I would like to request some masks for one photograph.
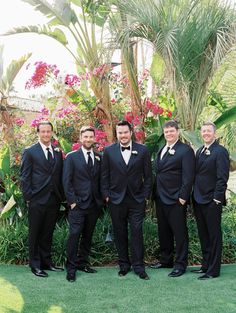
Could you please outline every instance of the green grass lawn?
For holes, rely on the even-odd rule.
[[[77,279],[75,283],[70,283],[65,280],[65,272],[61,273],[49,272],[49,278],[39,278],[33,275],[27,266],[0,265],[0,313],[160,313],[236,313],[236,265],[228,265],[222,266],[222,272],[219,278],[206,281],[201,281],[197,280],[198,274],[191,273],[189,268],[186,274],[178,278],[171,278],[167,277],[169,270],[165,269],[156,270],[150,269],[146,269],[151,279],[148,281],[143,281],[131,272],[127,276],[120,278],[117,274],[117,268],[98,268],[98,274],[88,274],[81,272],[77,272]]]

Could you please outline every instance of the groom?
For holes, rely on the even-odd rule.
[[[135,273],[142,279],[149,279],[144,266],[143,258],[144,254],[143,239],[143,232],[142,228],[145,212],[145,200],[149,197],[152,186],[152,174],[150,157],[146,146],[132,141],[132,132],[131,125],[126,121],[122,121],[117,124],[116,129],[116,133],[118,142],[106,148],[103,156],[101,180],[101,190],[104,198],[109,205],[113,227],[115,238],[115,242],[118,254],[120,271],[118,273],[119,276],[124,276],[130,271],[131,265]],[[130,261],[128,250],[128,222],[130,226],[131,240],[131,259]]]

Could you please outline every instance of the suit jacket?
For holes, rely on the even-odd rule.
[[[115,204],[118,204],[122,202],[128,189],[129,192],[138,203],[142,203],[145,199],[149,197],[152,187],[152,173],[150,156],[146,146],[133,142],[132,147],[131,156],[128,165],[126,165],[121,152],[119,143],[113,144],[105,148],[102,164],[101,187],[102,194],[104,198],[109,197],[110,201]]]
[[[101,156],[97,153],[94,152],[94,166],[93,173],[90,172],[83,153],[82,149],[68,153],[65,160],[63,174],[63,183],[66,199],[69,204],[75,203],[82,209],[88,209],[93,199],[95,200],[97,205],[100,207],[103,205],[103,200],[100,191],[100,178],[101,160]]]
[[[62,170],[63,162],[62,155],[61,151],[55,151],[55,147],[52,147],[54,156],[54,166],[50,165],[50,164],[46,158],[41,145],[38,143],[24,150],[22,159],[20,181],[21,179],[21,186],[24,197],[26,201],[36,200],[40,203],[46,203],[49,198],[52,190],[54,192],[60,201],[63,201],[64,195],[62,184]]]
[[[174,154],[167,153],[161,161],[160,158],[161,152],[164,147],[161,148],[157,155],[157,158],[155,164],[156,169],[155,190],[154,189],[155,196],[160,198],[162,202],[168,205],[172,204],[177,203],[179,198],[183,199],[187,201],[189,200],[192,189],[194,178],[195,162],[195,158],[193,149],[189,145],[185,144],[178,140],[176,144],[173,146]]]
[[[228,151],[224,147],[220,145],[215,141],[209,148],[210,153],[208,155],[204,153],[204,154],[200,156],[203,147],[199,148],[196,154],[196,175],[194,184],[193,195],[195,201],[200,204],[205,204],[210,202],[214,199],[221,201],[223,205],[225,202],[225,194],[227,186],[227,182],[229,177],[229,168],[230,164]]]

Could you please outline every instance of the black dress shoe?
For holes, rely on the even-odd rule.
[[[199,268],[201,269],[197,269],[191,270],[191,272],[199,274],[203,274],[207,272],[207,270],[203,269]]]
[[[181,269],[173,269],[173,271],[167,275],[170,277],[177,277],[182,276],[185,272],[185,270]]]
[[[89,266],[85,266],[81,267],[78,267],[78,270],[81,271],[85,272],[86,273],[97,273],[97,270],[93,269]]]
[[[174,267],[173,266],[173,265],[158,263],[152,263],[154,264],[150,264],[149,267],[153,269],[170,268]]]
[[[121,270],[118,272],[118,276],[122,277],[127,275],[127,273],[131,270],[127,269],[129,270]]]
[[[59,267],[52,265],[45,267],[42,269],[56,272],[61,272],[65,270],[61,267]]]
[[[205,274],[197,278],[200,280],[204,280],[216,278],[218,276],[207,275],[209,274]]]
[[[37,276],[40,277],[48,277],[48,274],[42,270],[38,268],[31,268],[32,273]]]
[[[75,282],[76,278],[76,274],[74,273],[67,273],[66,279],[70,282]]]
[[[147,273],[144,271],[145,272],[140,272],[138,275],[140,279],[149,280],[150,279]]]

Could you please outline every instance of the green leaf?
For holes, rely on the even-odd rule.
[[[236,116],[236,106],[233,107],[226,111],[215,121],[214,122],[217,128],[217,129],[225,125],[230,123],[235,122]]]
[[[32,53],[30,53],[26,55],[17,60],[13,60],[7,68],[6,73],[6,75],[4,75],[3,79],[5,83],[5,88],[6,88],[5,92],[8,92],[10,89],[12,85],[15,78],[27,60],[31,57]]]
[[[66,153],[70,152],[72,148],[70,143],[65,139],[61,137],[60,139],[59,137],[59,141],[60,145],[65,153]]]
[[[189,142],[197,149],[202,146],[202,142],[199,137],[196,131],[191,131],[181,130],[181,134],[183,138]]]
[[[10,174],[10,151],[8,146],[3,147],[0,151],[0,170],[5,174],[3,175]]]
[[[153,56],[152,63],[150,69],[150,74],[152,78],[157,85],[159,85],[160,81],[163,79],[164,75],[165,66],[163,58],[156,53]]]
[[[11,213],[13,208],[16,203],[14,199],[13,194],[10,199],[9,199],[7,203],[3,209],[0,215],[0,218],[7,218]]]
[[[8,31],[5,35],[9,35],[21,33],[35,33],[40,35],[42,34],[51,37],[59,42],[64,45],[67,45],[68,43],[68,42],[65,35],[62,30],[61,30],[57,28],[53,30],[49,27],[51,26],[41,26],[29,25],[31,26],[26,26],[13,28],[13,29]]]

